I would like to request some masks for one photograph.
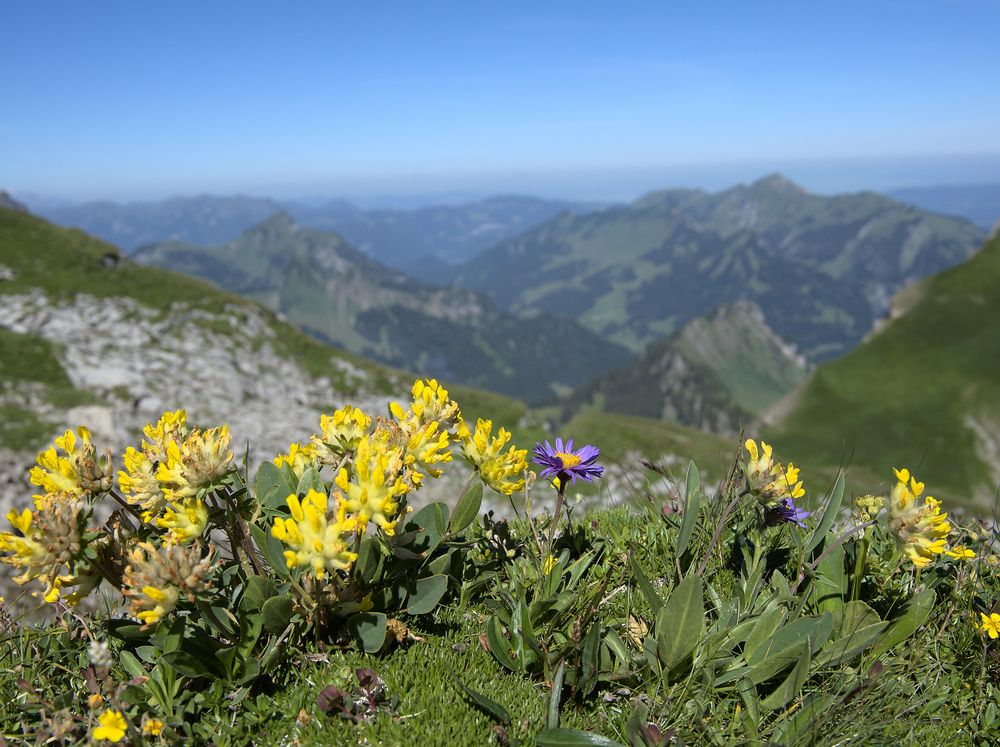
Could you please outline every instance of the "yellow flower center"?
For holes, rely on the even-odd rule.
[[[570,469],[582,463],[580,457],[572,453],[556,452],[555,456],[561,460],[563,468]]]

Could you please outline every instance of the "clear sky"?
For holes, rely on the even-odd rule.
[[[1000,3],[995,0],[866,0],[590,2],[248,2],[80,2],[7,2],[0,15],[0,188],[76,198],[148,198],[183,193],[238,192],[292,196],[386,192],[515,190],[580,197],[618,198],[657,186],[711,186],[778,168],[815,189],[948,182],[1000,181]]]

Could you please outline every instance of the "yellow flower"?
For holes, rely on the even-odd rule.
[[[981,625],[977,626],[980,631],[984,634],[988,634],[991,639],[997,639],[1000,634],[1000,614],[994,612],[987,616],[985,613],[980,613],[981,617]]]
[[[199,489],[209,486],[227,473],[233,457],[230,447],[231,437],[228,426],[223,426],[202,431],[198,429],[192,430],[182,443],[171,439],[166,445],[166,460],[159,464],[156,474],[157,479],[163,484],[164,492],[168,499],[177,500],[195,495]]]
[[[389,536],[393,536],[401,500],[410,489],[404,480],[405,466],[403,456],[399,449],[385,446],[367,435],[359,442],[353,462],[353,480],[345,467],[339,471],[335,480],[336,484],[344,494],[343,498],[348,512],[356,519],[359,530],[363,533],[371,520]]]
[[[122,593],[130,602],[132,614],[147,626],[158,622],[174,610],[182,595],[193,602],[199,594],[211,588],[210,576],[216,561],[215,555],[211,553],[203,557],[199,548],[192,546],[168,544],[158,548],[147,542],[140,543],[130,552],[122,583]]]
[[[410,476],[415,486],[419,486],[425,474],[435,478],[440,477],[443,471],[435,465],[450,462],[453,456],[449,449],[450,437],[446,430],[441,430],[438,421],[422,423],[414,416],[408,420],[399,423],[399,430],[405,443],[403,447],[403,457],[405,465],[414,471]],[[378,435],[386,435],[385,431],[380,431]]]
[[[166,503],[166,498],[159,480],[156,476],[156,461],[145,451],[140,451],[130,446],[126,450],[122,457],[125,470],[118,472],[119,484],[126,499],[130,504],[141,507],[144,511],[144,520],[149,521],[162,510]]]
[[[97,693],[91,695],[88,699],[88,707],[93,710],[95,710],[104,704],[104,699],[102,695]]]
[[[309,468],[318,466],[317,457],[317,446],[312,443],[304,445],[300,443],[296,442],[291,444],[288,453],[277,455],[273,461],[276,466],[280,467],[286,464],[290,467],[297,478],[301,479],[304,472]]]
[[[900,548],[918,569],[930,564],[934,557],[945,552],[947,548],[947,537],[951,528],[946,515],[940,511],[940,502],[927,495],[922,503],[917,500],[923,493],[925,485],[912,477],[906,468],[895,470],[897,482],[888,499],[889,511],[889,528]]]
[[[183,500],[178,506],[170,505],[162,517],[155,519],[155,525],[168,530],[166,538],[168,542],[179,543],[185,543],[201,536],[206,528],[208,520],[208,512],[204,503],[200,498],[192,497]]]
[[[321,415],[320,422],[322,437],[314,435],[312,438],[313,444],[317,447],[319,459],[328,464],[336,463],[345,451],[354,451],[362,438],[366,436],[371,424],[371,418],[361,410],[348,404],[337,410],[331,416]]]
[[[525,482],[524,473],[527,468],[527,450],[519,450],[512,445],[506,453],[502,453],[503,448],[510,440],[511,436],[510,432],[500,427],[496,437],[491,437],[493,425],[491,420],[478,419],[475,432],[471,433],[464,421],[459,423],[457,434],[462,443],[464,456],[478,471],[484,483],[498,492],[507,495],[523,490]]]
[[[19,586],[35,580],[45,588],[41,595],[45,601],[50,603],[60,599],[60,588],[80,583],[83,578],[64,573],[65,568],[74,569],[81,559],[85,544],[83,537],[87,515],[78,500],[68,499],[53,503],[43,511],[30,512],[27,508],[20,512],[12,509],[6,516],[15,532],[0,532],[0,560],[21,570],[21,574],[13,578]],[[84,593],[92,589],[96,583],[91,583]]]
[[[347,570],[358,556],[348,549],[357,522],[347,516],[347,507],[343,501],[335,499],[333,522],[328,512],[328,499],[326,494],[311,489],[301,502],[295,494],[289,495],[286,502],[291,511],[291,518],[277,518],[272,528],[272,535],[290,548],[283,553],[289,569],[307,564],[318,579],[323,579],[328,571]]]
[[[956,546],[945,551],[945,554],[957,560],[968,560],[976,557],[975,551],[960,545],[956,545]]]
[[[803,482],[798,479],[800,469],[790,463],[786,466],[773,460],[773,451],[772,446],[761,440],[759,449],[755,441],[747,439],[744,446],[750,458],[744,467],[749,489],[765,507],[775,508],[787,499],[799,499],[805,495]]]
[[[110,457],[98,459],[89,430],[81,425],[75,432],[68,430],[54,441],[54,445],[37,455],[37,465],[30,470],[30,482],[42,488],[47,497],[60,496],[79,498],[86,494],[96,494],[105,492],[111,488],[112,480]],[[39,507],[48,502],[44,496],[34,496]]]
[[[122,713],[116,710],[106,709],[98,718],[100,725],[93,730],[91,735],[94,740],[101,741],[116,742],[120,741],[125,737],[127,730],[127,724]]]
[[[154,718],[148,718],[143,721],[142,726],[142,733],[147,736],[159,736],[164,726],[164,721]]]
[[[558,561],[550,554],[546,559],[543,565],[543,574],[548,577],[554,568]]]
[[[414,417],[422,423],[438,422],[441,431],[449,431],[459,423],[461,416],[458,404],[449,398],[449,392],[434,379],[421,380],[417,379],[412,388],[412,400],[409,414],[396,402],[390,403],[390,412],[400,421],[404,421]]]

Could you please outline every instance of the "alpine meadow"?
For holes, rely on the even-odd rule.
[[[0,720],[0,744],[579,747],[938,745],[1000,745],[1000,99],[1000,58],[990,54],[1000,9],[979,0],[934,4],[629,4],[298,4],[181,3],[86,7],[12,5],[0,28],[7,108],[0,124]]]

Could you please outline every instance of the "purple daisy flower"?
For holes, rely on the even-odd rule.
[[[596,463],[600,450],[595,446],[588,444],[576,450],[573,449],[573,439],[570,439],[564,444],[561,438],[556,438],[554,449],[548,441],[536,443],[533,450],[534,462],[544,467],[540,477],[558,477],[562,489],[568,482],[575,482],[577,477],[590,482],[603,474],[604,467]]]
[[[805,529],[806,525],[803,520],[811,515],[811,512],[801,509],[796,506],[791,498],[784,498],[778,506],[767,510],[767,517],[768,523],[777,523],[782,522],[793,523],[801,528]]]

